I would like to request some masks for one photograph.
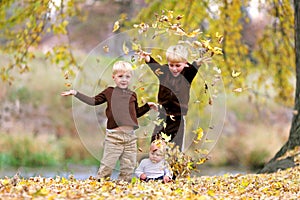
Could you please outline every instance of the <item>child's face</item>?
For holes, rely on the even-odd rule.
[[[118,87],[122,89],[124,89],[128,88],[130,82],[132,77],[132,73],[130,72],[118,72],[116,73],[115,73],[112,77],[114,81],[117,86]]]
[[[168,62],[169,69],[174,77],[177,77],[182,71],[186,65],[188,63],[184,62]]]
[[[156,163],[160,162],[164,157],[163,152],[155,146],[151,146],[150,149],[149,156],[149,160],[150,158],[151,162]]]

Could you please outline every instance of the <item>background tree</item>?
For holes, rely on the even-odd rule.
[[[2,81],[12,83],[14,77],[19,73],[21,74],[30,70],[30,62],[33,58],[44,56],[40,52],[35,50],[44,38],[50,35],[56,35],[58,39],[61,43],[54,44],[52,48],[43,52],[45,57],[55,64],[61,67],[62,71],[73,73],[75,69],[79,68],[73,53],[73,50],[68,39],[69,32],[68,27],[70,19],[75,16],[79,19],[84,18],[80,10],[82,1],[78,0],[61,1],[49,0],[25,1],[9,0],[4,1],[0,1],[0,29],[1,43],[0,52],[3,56],[3,60],[0,67],[0,76]]]
[[[278,152],[264,167],[260,172],[262,173],[267,172],[274,172],[280,169],[284,169],[295,166],[295,162],[299,164],[300,147],[300,120],[299,116],[300,106],[300,1],[294,0],[295,18],[294,22],[295,24],[295,41],[296,63],[296,81],[295,100],[294,113],[291,126],[289,138],[288,140]]]

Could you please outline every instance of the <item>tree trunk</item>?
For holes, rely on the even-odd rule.
[[[289,157],[282,160],[277,159],[282,156],[289,150],[293,150],[296,146],[300,146],[300,0],[294,0],[294,13],[295,33],[295,37],[296,71],[296,83],[295,100],[294,115],[292,121],[289,138],[287,142],[283,146],[276,154],[264,167],[264,168],[259,171],[259,173],[269,173],[277,171],[279,169],[284,169],[295,166],[295,164],[293,161],[293,157]]]

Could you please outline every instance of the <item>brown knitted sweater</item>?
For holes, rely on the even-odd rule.
[[[107,102],[106,114],[107,118],[107,128],[110,129],[116,128],[120,126],[133,126],[136,130],[138,127],[138,123],[137,118],[140,117],[151,109],[147,103],[138,108],[137,97],[136,93],[128,89],[122,89],[118,87],[108,87],[96,96],[92,97],[87,96],[79,92],[75,96],[76,98],[89,105],[95,106]]]
[[[188,104],[190,97],[190,92],[191,84],[198,71],[199,68],[194,61],[191,65],[188,62],[188,67],[184,68],[181,73],[178,77],[174,77],[170,71],[167,64],[161,65],[150,56],[150,60],[147,64],[158,78],[159,82],[158,103],[162,105],[168,115],[172,115],[177,116],[182,115],[186,115],[188,110]]]

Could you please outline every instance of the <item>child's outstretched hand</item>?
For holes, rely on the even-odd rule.
[[[170,177],[165,175],[163,178],[163,182],[166,183],[170,182],[171,181]]]
[[[195,61],[197,65],[198,66],[199,66],[205,63],[210,63],[212,59],[210,58],[212,57],[205,57],[207,56],[199,58],[196,60]]]
[[[68,90],[70,91],[65,91],[61,93],[61,96],[63,96],[76,95],[77,93],[77,91],[75,90]]]
[[[140,62],[142,59],[145,59],[146,62],[149,62],[150,61],[150,57],[151,53],[145,52],[141,50],[138,52],[137,53],[137,54],[139,57]]]
[[[140,175],[140,180],[146,180],[147,178],[146,174],[144,173]]]

